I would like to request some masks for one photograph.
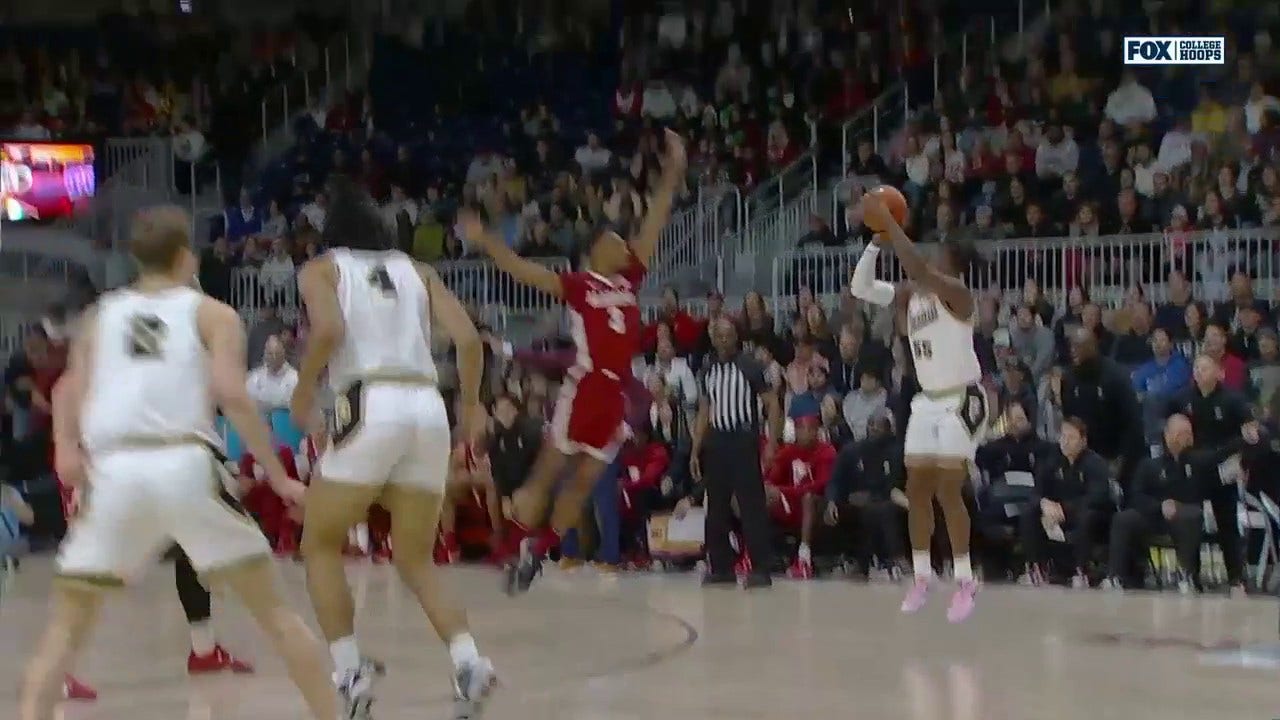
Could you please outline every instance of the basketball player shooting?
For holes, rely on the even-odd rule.
[[[513,497],[514,519],[524,531],[518,560],[507,568],[506,589],[509,594],[525,593],[539,572],[546,553],[559,542],[560,537],[578,524],[591,490],[616,455],[624,438],[625,384],[630,377],[632,358],[639,353],[641,321],[636,294],[653,256],[660,233],[669,220],[673,198],[684,177],[687,156],[681,136],[668,130],[662,176],[647,214],[636,237],[629,243],[611,229],[597,231],[586,251],[588,271],[558,273],[520,257],[488,230],[476,214],[467,211],[459,218],[468,243],[488,254],[499,268],[520,282],[562,300],[567,308],[577,355],[562,385],[551,423],[553,442],[545,445],[526,484]],[[546,511],[552,492],[565,469],[571,466],[571,474],[562,485],[547,522]]]
[[[970,560],[970,520],[962,494],[969,479],[968,468],[989,419],[989,399],[980,384],[981,370],[973,345],[974,299],[963,278],[978,256],[970,243],[950,242],[941,245],[937,261],[931,264],[907,236],[884,199],[891,196],[900,205],[899,212],[905,212],[905,203],[894,189],[881,187],[865,194],[862,201],[864,221],[876,235],[857,262],[850,285],[853,296],[881,306],[895,305],[905,316],[905,332],[920,391],[912,400],[904,441],[909,532],[915,580],[901,606],[903,613],[913,614],[924,606],[933,578],[930,550],[934,526],[934,499],[940,504],[954,557],[954,573],[958,584],[946,615],[952,623],[964,621],[974,610],[977,587]],[[910,283],[897,285],[875,279],[875,264],[884,244],[894,251]]]
[[[162,548],[175,541],[207,582],[232,588],[273,643],[316,720],[332,720],[337,714],[336,699],[320,648],[301,617],[283,604],[265,536],[230,493],[214,426],[214,403],[220,406],[249,449],[263,459],[270,483],[281,492],[299,489],[273,455],[269,431],[246,389],[245,332],[235,310],[188,287],[197,265],[191,246],[189,216],[178,208],[151,209],[139,215],[132,229],[129,249],[141,270],[135,285],[105,295],[87,311],[73,340],[54,419],[55,469],[60,478],[93,494],[59,551],[50,618],[23,678],[19,707],[20,720],[52,720],[65,673],[83,649],[98,618],[104,589],[122,585],[142,573]]]
[[[457,354],[463,440],[471,446],[482,436],[486,415],[478,397],[484,362],[479,334],[460,302],[444,285],[435,270],[394,249],[394,239],[372,199],[348,177],[332,178],[323,240],[332,250],[306,264],[299,273],[299,284],[310,322],[309,340],[290,407],[294,421],[303,424],[315,413],[315,393],[325,369],[335,397],[332,436],[312,475],[305,509],[302,544],[308,589],[321,628],[330,646],[347,720],[368,718],[375,678],[382,674],[381,664],[362,657],[354,632],[354,604],[345,573],[344,553],[350,528],[366,520],[371,506],[377,502],[390,513],[394,565],[399,576],[418,601],[453,660],[454,718],[475,718],[497,679],[491,662],[479,654],[463,608],[448,597],[431,558],[449,471],[452,435],[431,352],[432,325],[439,325],[454,343]]]

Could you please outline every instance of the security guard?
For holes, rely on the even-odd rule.
[[[1239,448],[1242,433],[1248,426],[1256,436],[1258,428],[1245,397],[1222,386],[1222,368],[1213,358],[1202,354],[1195,360],[1192,386],[1170,399],[1165,415],[1179,413],[1190,419],[1196,449],[1228,460],[1237,453],[1224,451],[1227,447]],[[1243,552],[1237,522],[1238,482],[1242,476],[1238,457],[1221,465],[1201,466],[1199,478],[1205,498],[1211,501],[1229,584],[1233,593],[1243,593]]]

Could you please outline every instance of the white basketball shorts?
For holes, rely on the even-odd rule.
[[[195,443],[147,448],[126,448],[95,454],[89,468],[89,487],[81,497],[80,511],[59,551],[56,568],[61,576],[103,585],[117,585],[137,579],[173,541],[181,547],[198,573],[213,571],[269,554],[270,548],[260,529],[232,493],[230,474],[209,448]]]
[[[330,446],[318,461],[316,472],[327,481],[374,485],[392,484],[443,492],[448,476],[451,447],[451,433],[444,400],[435,386],[374,382],[357,384],[335,398],[334,425]]]
[[[971,461],[988,425],[989,413],[987,395],[981,386],[975,385],[953,393],[931,396],[921,392],[916,394],[911,403],[911,412],[904,438],[904,457],[930,457],[944,459],[958,459]]]

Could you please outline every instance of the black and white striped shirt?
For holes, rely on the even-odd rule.
[[[762,421],[759,397],[767,388],[763,368],[756,360],[745,353],[739,352],[732,360],[724,361],[712,356],[703,367],[699,379],[699,389],[708,404],[710,428],[720,431],[743,431],[757,433],[761,431]]]

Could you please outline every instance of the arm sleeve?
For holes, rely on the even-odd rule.
[[[1154,497],[1151,493],[1153,474],[1160,472],[1157,464],[1158,460],[1147,459],[1142,461],[1137,470],[1132,487],[1131,507],[1145,513],[1158,512],[1163,498]]]
[[[1111,504],[1110,468],[1100,457],[1090,457],[1084,469],[1085,475],[1085,499],[1087,507],[1094,509],[1103,509]]]
[[[895,285],[875,279],[875,268],[880,248],[873,243],[867,245],[859,259],[852,274],[849,289],[853,296],[880,306],[887,306],[891,305],[896,294]]]
[[[836,457],[824,494],[826,499],[831,502],[838,502],[839,498],[848,494],[847,488],[851,487],[850,481],[856,468],[858,449],[856,444],[850,444],[840,451]]]

